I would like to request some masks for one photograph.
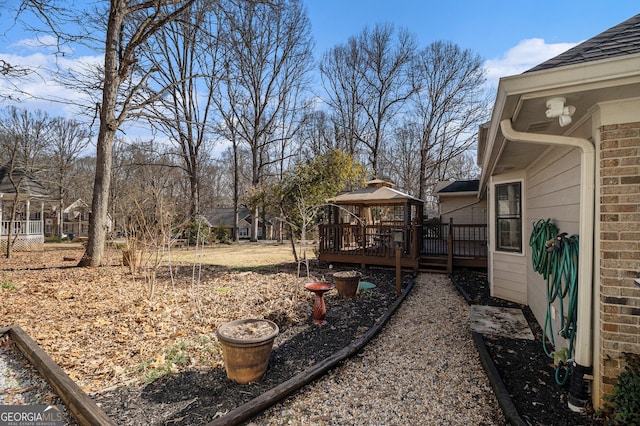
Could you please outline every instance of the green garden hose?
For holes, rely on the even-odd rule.
[[[529,243],[532,248],[533,269],[544,276],[547,284],[547,310],[544,329],[544,335],[549,337],[551,344],[555,346],[554,334],[551,319],[551,308],[554,301],[559,300],[559,310],[561,322],[561,329],[558,334],[569,341],[567,356],[570,357],[573,352],[573,347],[577,322],[577,301],[579,238],[576,234],[566,238],[566,233],[559,234],[556,226],[548,220],[540,220],[534,224]],[[569,375],[566,360],[558,363],[555,376],[558,384],[563,385],[567,382]],[[543,338],[543,347],[546,354],[551,358],[555,358],[553,353],[548,350],[546,343],[546,338]],[[564,298],[568,298],[566,313]]]

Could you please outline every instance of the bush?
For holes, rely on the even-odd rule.
[[[626,363],[625,370],[620,373],[612,395],[605,396],[605,405],[604,412],[607,419],[607,424],[614,425],[631,425],[640,426],[640,354],[635,354],[625,353],[624,356]]]
[[[188,243],[190,246],[197,245],[204,245],[210,243],[211,233],[210,229],[203,220],[192,220],[189,226],[189,232]]]
[[[215,231],[216,240],[221,243],[228,244],[230,241],[230,237],[228,229],[224,228],[217,228]]]

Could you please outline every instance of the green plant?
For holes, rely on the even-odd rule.
[[[4,281],[0,282],[0,288],[8,290],[13,291],[17,290],[17,286],[10,281]]]
[[[186,351],[191,345],[187,342],[179,342],[160,353],[152,360],[148,360],[144,361],[137,366],[137,371],[140,373],[144,373],[143,381],[147,383],[151,382],[158,378],[171,373],[175,373],[178,371],[177,366],[185,365],[190,362],[190,358]]]
[[[224,228],[216,228],[215,230],[216,240],[221,243],[226,244],[230,242],[230,237],[228,229]]]
[[[613,394],[605,396],[605,405],[604,412],[607,424],[614,425],[623,425],[640,426],[640,354],[623,353],[626,363],[625,369],[618,375],[617,382],[614,388]]]
[[[210,228],[208,227],[203,219],[195,219],[190,222],[188,231],[188,243],[190,246],[197,245],[202,245],[210,243],[211,233]]]

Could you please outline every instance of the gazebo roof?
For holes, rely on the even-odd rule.
[[[417,198],[393,188],[393,183],[375,179],[368,182],[366,187],[347,193],[339,195],[329,200],[329,203],[341,205],[374,205],[397,204],[409,203],[410,204],[421,204],[424,202]]]
[[[50,196],[48,190],[39,182],[32,178],[22,169],[15,169],[12,173],[13,179],[18,183],[18,193],[21,198],[49,198]],[[9,194],[11,199],[15,196],[16,192],[14,187],[9,178],[9,167],[5,166],[0,167],[0,194]]]

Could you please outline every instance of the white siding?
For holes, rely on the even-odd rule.
[[[491,177],[488,202],[490,206],[489,228],[488,232],[490,253],[490,269],[489,276],[492,296],[523,304],[527,304],[527,258],[525,254],[528,248],[528,237],[526,233],[526,200],[526,189],[523,181],[525,176],[523,171],[516,171]],[[523,182],[522,188],[523,234],[523,253],[511,253],[495,250],[496,245],[495,226],[496,221],[495,208],[495,184],[518,182]]]
[[[492,295],[499,298],[523,304],[527,304],[526,266],[526,257],[524,256],[501,252],[494,252],[492,256],[492,274],[491,283]]]
[[[541,219],[551,219],[561,232],[566,232],[570,235],[577,233],[579,229],[580,154],[578,150],[564,147],[549,150],[527,171],[526,190],[527,197],[525,215],[527,226],[525,230],[525,239],[527,243],[534,223]],[[544,325],[547,312],[546,282],[540,274],[534,271],[532,265],[531,250],[527,250],[527,303],[531,308],[539,323]],[[561,326],[558,319],[552,321],[557,347],[564,347],[563,339],[556,335]]]
[[[441,196],[440,201],[441,223],[448,223],[452,217],[454,224],[486,224],[486,213],[487,203],[486,199],[478,200],[477,195],[466,195],[464,196]]]

